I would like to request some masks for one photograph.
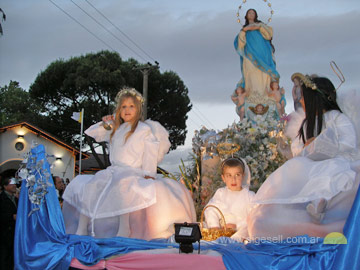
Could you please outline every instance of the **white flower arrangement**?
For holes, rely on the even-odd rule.
[[[273,120],[263,120],[260,116],[255,123],[245,118],[237,123],[234,123],[223,130],[218,132],[214,130],[208,130],[205,126],[201,130],[195,132],[193,139],[193,150],[196,155],[200,156],[201,160],[205,161],[214,157],[218,156],[222,159],[226,159],[230,156],[235,156],[244,158],[251,170],[251,188],[256,191],[270,174],[286,161],[286,158],[278,152],[278,140],[283,138],[284,122]],[[223,154],[218,152],[218,144],[229,144],[238,145],[239,148],[237,152]],[[220,175],[213,175],[213,181],[221,181]],[[285,139],[285,143],[288,143]]]
[[[224,185],[221,179],[220,161],[211,173],[202,171],[203,165],[208,160],[219,161],[227,158],[233,156],[241,157],[245,159],[251,171],[251,183],[250,188],[255,191],[259,188],[269,175],[286,161],[286,157],[279,152],[281,150],[278,141],[289,146],[290,141],[284,139],[283,135],[284,125],[288,119],[285,117],[279,121],[273,120],[263,120],[259,118],[256,124],[250,120],[245,119],[237,123],[234,123],[221,131],[210,130],[205,127],[196,132],[192,140],[193,144],[193,149],[192,162],[186,166],[182,161],[182,166],[179,166],[181,174],[175,175],[164,175],[175,180],[183,182],[190,191],[192,195],[198,217],[200,217],[203,208],[218,188]]]

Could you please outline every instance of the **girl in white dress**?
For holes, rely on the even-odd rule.
[[[300,127],[298,140],[294,142],[303,145],[303,149],[296,157],[292,158],[270,175],[255,195],[253,202],[256,206],[250,213],[248,219],[249,233],[251,238],[264,237],[290,237],[300,235],[305,235],[323,237],[332,232],[342,232],[344,224],[349,213],[359,185],[360,176],[359,155],[356,133],[353,123],[340,109],[336,100],[336,91],[333,85],[327,78],[311,77],[296,73],[296,77],[300,78],[302,91],[302,97],[300,101],[305,112],[305,118]]]
[[[100,238],[119,236],[145,239],[166,238],[174,233],[173,222],[194,222],[196,218],[193,202],[189,192],[183,185],[171,179],[161,177],[156,174],[157,165],[170,148],[170,143],[168,139],[168,132],[157,122],[149,120],[141,121],[143,97],[134,89],[124,89],[116,95],[117,106],[114,118],[112,115],[103,117],[103,122],[111,120],[115,123],[112,130],[105,129],[102,122],[95,124],[84,132],[99,142],[103,140],[110,143],[110,156],[111,166],[93,175],[80,175],[71,181],[64,194],[63,213],[67,234],[90,235]]]

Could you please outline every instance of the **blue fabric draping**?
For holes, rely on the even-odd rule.
[[[68,269],[72,258],[76,258],[81,262],[87,265],[95,264],[102,259],[118,254],[124,254],[132,251],[141,250],[173,248],[178,248],[178,244],[172,243],[167,240],[157,241],[149,241],[118,237],[106,239],[96,239],[89,236],[66,235],[61,211],[54,187],[50,186],[44,202],[40,205],[40,209],[29,216],[28,215],[35,206],[29,201],[28,188],[24,179],[22,185],[18,209],[15,239],[15,269]],[[227,269],[360,269],[360,249],[357,239],[360,232],[360,197],[359,190],[344,230],[348,245],[334,245],[324,244],[321,239],[314,244],[308,236],[300,236],[292,238],[292,243],[263,241],[256,243],[250,243],[246,245],[234,241],[228,238],[221,238],[213,242],[202,241],[201,250],[211,249],[222,253],[224,263]],[[49,169],[49,165],[46,161],[44,147],[40,145],[31,150],[31,156],[38,160],[44,160],[43,169]]]
[[[88,265],[95,264],[102,259],[116,254],[125,253],[137,250],[156,249],[167,248],[174,245],[164,243],[150,242],[142,240],[117,237],[106,239],[96,239],[90,236],[66,235],[64,223],[60,206],[53,183],[53,179],[50,177],[49,182],[53,185],[48,187],[48,192],[45,196],[45,201],[40,205],[39,210],[34,212],[29,216],[27,215],[39,205],[32,204],[29,199],[27,182],[23,180],[19,199],[15,235],[15,245],[14,249],[15,265],[15,269],[68,269],[72,258],[76,257],[81,262]],[[41,166],[38,170],[50,171],[50,167],[46,159],[45,149],[43,145],[39,145],[31,150],[31,154],[28,160]],[[41,177],[37,173],[36,178]]]
[[[338,245],[331,245],[323,244],[321,240],[315,244],[310,244],[310,240],[307,236],[300,236],[292,238],[293,243],[289,244],[285,243],[277,243],[265,241],[256,244],[250,243],[246,245],[235,243],[230,243],[222,246],[214,245],[211,249],[215,250],[223,254],[223,262],[227,269],[300,269],[332,269],[332,267]],[[308,238],[308,243],[302,244],[294,244],[297,238],[299,243],[303,243],[306,238]]]
[[[272,47],[269,40],[264,39],[259,30],[255,30],[251,31],[246,31],[246,43],[243,49],[239,48],[238,39],[238,35],[235,37],[234,44],[235,49],[240,56],[241,71],[243,75],[243,57],[247,58],[259,69],[270,76],[272,81],[277,80],[280,76],[276,69],[276,64],[273,58]],[[245,88],[245,80],[242,74],[242,78],[238,86]]]
[[[360,187],[357,192],[356,198],[354,202],[348,218],[345,224],[344,229],[344,234],[347,239],[347,245],[340,245],[338,249],[334,263],[334,269],[360,269],[360,246],[359,242],[360,232]]]
[[[67,269],[63,262],[67,259],[71,260],[71,254],[65,245],[68,237],[65,233],[65,228],[60,207],[54,186],[48,188],[48,192],[45,196],[45,202],[42,203],[39,210],[34,212],[28,217],[29,213],[38,207],[30,202],[29,198],[27,182],[23,180],[21,188],[18,206],[15,234],[15,245],[14,249],[15,265],[15,269],[54,269],[58,266],[58,269]],[[50,168],[49,164],[46,160],[45,148],[42,144],[31,150],[28,165],[33,164],[40,164],[41,168],[36,168],[39,170],[45,170],[49,172]],[[53,185],[53,181],[50,176],[49,182]],[[38,173],[35,178],[39,179],[40,175]],[[41,164],[41,160],[46,161]]]

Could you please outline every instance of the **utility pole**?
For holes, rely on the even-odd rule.
[[[153,65],[149,62],[143,66],[136,66],[132,68],[135,70],[140,70],[143,75],[143,98],[144,96],[143,112],[144,120],[148,119],[147,118],[147,113],[148,95],[148,78],[151,70],[158,69],[159,69],[159,64],[156,60],[155,63],[157,65]]]

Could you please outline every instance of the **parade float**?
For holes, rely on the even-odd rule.
[[[356,195],[343,231],[331,234],[324,238],[315,238],[304,235],[284,239],[263,238],[248,242],[240,242],[227,237],[221,237],[213,241],[200,240],[198,234],[185,225],[190,243],[199,242],[193,245],[194,253],[187,254],[181,253],[181,243],[177,243],[178,233],[167,239],[155,239],[150,241],[123,237],[97,238],[87,235],[66,234],[64,221],[51,176],[51,165],[48,161],[44,146],[34,143],[32,150],[25,158],[17,176],[22,181],[18,208],[15,242],[15,269],[211,269],[360,269],[360,250],[358,242],[360,224],[360,194]],[[240,121],[221,131],[210,130],[205,127],[195,133],[193,140],[194,162],[191,168],[182,167],[181,179],[192,193],[195,205],[199,214],[213,193],[220,184],[218,168],[220,161],[231,155],[245,158],[251,169],[252,177],[251,188],[256,191],[270,174],[292,156],[289,150],[291,140],[285,136],[285,125],[289,119],[283,112],[285,104],[284,95],[278,87],[272,85],[273,81],[279,83],[279,75],[276,70],[271,42],[272,34],[271,27],[257,20],[256,10],[250,22],[245,22],[246,30],[239,33],[235,40],[235,48],[240,57],[242,79],[238,82],[232,95]],[[269,23],[274,12],[269,1],[263,0],[270,10]],[[259,54],[256,50],[257,46],[267,50],[265,54]],[[240,19],[241,8],[247,1],[243,0],[238,12]],[[359,182],[359,170],[356,177]],[[246,48],[253,43],[251,48]]]

